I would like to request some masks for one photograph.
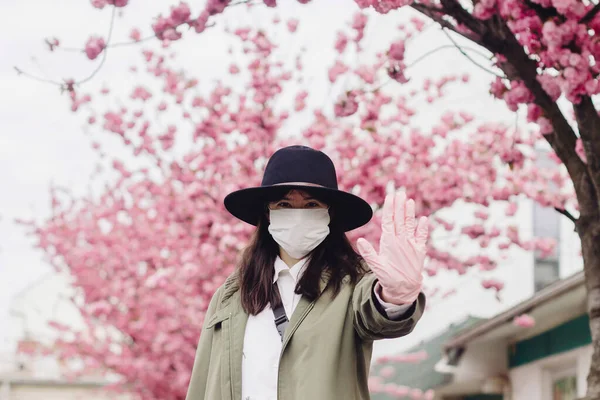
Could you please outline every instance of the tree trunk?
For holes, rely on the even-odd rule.
[[[593,352],[590,368],[587,379],[587,397],[591,400],[600,400],[600,216],[598,213],[590,217],[581,216],[578,221],[577,228],[581,241],[587,292],[587,308],[589,316]]]

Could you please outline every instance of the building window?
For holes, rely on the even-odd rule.
[[[540,258],[536,257],[534,260],[534,288],[536,292],[540,290],[559,279],[559,264],[558,260]]]
[[[554,250],[549,256],[543,257],[537,250],[534,255],[534,288],[536,292],[542,289],[560,278],[559,254],[560,232],[560,214],[552,207],[543,206],[536,202],[533,203],[533,236],[537,238],[546,238],[553,239],[556,243]],[[539,151],[536,164],[540,167],[545,168],[556,168],[556,164],[548,157],[547,152]]]
[[[573,370],[569,370],[558,374],[553,374],[552,379],[552,400],[575,400],[578,398],[577,391],[577,381],[576,372]]]

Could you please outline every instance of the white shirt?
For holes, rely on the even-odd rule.
[[[260,313],[255,316],[250,315],[247,322],[243,345],[242,374],[242,400],[277,400],[277,386],[279,362],[282,346],[281,338],[275,326],[273,313],[271,308],[268,304]],[[277,284],[288,320],[289,320],[302,296],[294,292],[297,283],[306,269],[308,259],[301,260],[289,269],[285,262],[278,256],[274,265],[274,275],[273,282]],[[396,319],[404,313],[412,304],[398,306],[383,302],[375,291],[376,298],[385,309],[389,319]]]

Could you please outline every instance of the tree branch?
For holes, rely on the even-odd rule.
[[[64,83],[59,82],[51,80],[52,79],[42,78],[40,77],[29,73],[22,70],[19,67],[15,66],[13,67],[17,73],[17,75],[22,75],[26,77],[43,83],[47,83],[59,86],[59,87],[63,87]]]
[[[564,209],[559,209],[561,208],[554,207],[555,210],[561,214],[565,216],[569,219],[575,224],[577,223],[577,219],[568,211]]]
[[[600,2],[597,4],[584,15],[578,23],[585,24],[589,22],[595,17],[598,12],[600,12]]]
[[[504,78],[506,77],[503,75],[498,74],[495,72],[485,67],[478,63],[465,52],[456,42],[444,28],[442,28],[443,33],[444,33],[453,44],[461,53],[464,56],[475,65],[486,72],[487,72],[497,77]]]
[[[575,151],[577,136],[555,101],[544,90],[538,80],[537,62],[527,55],[525,51],[505,22],[497,18],[491,18],[485,21],[487,28],[481,29],[481,39],[478,43],[493,53],[502,55],[507,59],[499,65],[510,81],[522,81],[533,96],[535,103],[542,109],[544,117],[550,121],[553,128],[553,132],[544,136],[557,155],[564,164],[574,185],[582,215],[595,213],[598,208],[597,193],[592,183],[586,166]],[[443,4],[451,4],[455,0],[441,0]],[[455,7],[459,13],[462,7]]]
[[[563,15],[559,14],[555,7],[545,7],[535,3],[529,0],[525,0],[525,4],[531,9],[539,16],[542,21],[548,20],[552,18],[559,18],[561,22],[565,22],[565,18]]]
[[[464,9],[460,3],[456,0],[440,0],[444,10],[444,13],[455,18],[458,23],[465,25],[468,29],[482,37],[488,33],[488,28],[485,21],[478,20],[471,14]]]
[[[421,4],[413,3],[411,7],[437,23],[442,27],[450,30],[470,40],[475,43],[478,43],[480,39],[479,37],[473,34],[469,34],[465,32],[461,32],[453,25],[449,21],[442,19],[445,11],[436,10],[429,7],[424,6]]]
[[[590,96],[582,96],[579,103],[573,105],[581,139],[584,147],[587,161],[587,168],[593,185],[595,189],[595,198],[598,210],[600,207],[600,117]]]

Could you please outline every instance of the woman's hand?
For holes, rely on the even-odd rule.
[[[413,303],[419,295],[422,285],[422,274],[426,252],[426,243],[428,235],[428,217],[421,217],[417,224],[415,218],[415,203],[411,198],[407,201],[405,192],[387,195],[383,206],[382,225],[382,233],[380,241],[379,255],[367,240],[360,238],[357,242],[358,250],[378,279],[381,289],[381,296],[383,301],[398,305]]]

